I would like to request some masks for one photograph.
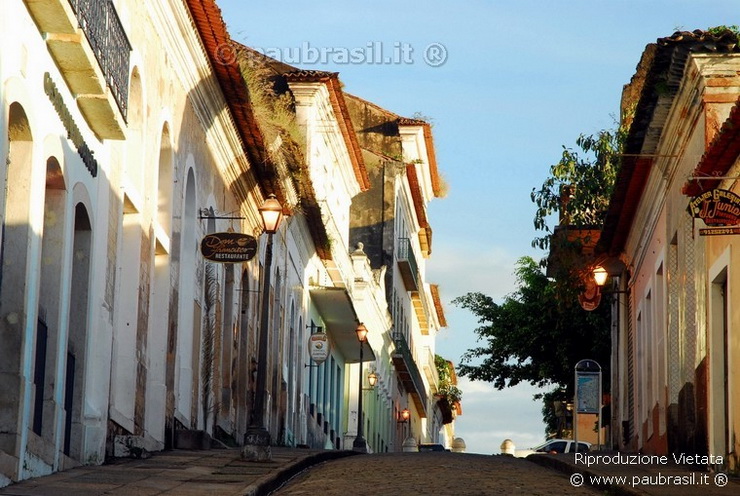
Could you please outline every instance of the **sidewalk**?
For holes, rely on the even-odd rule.
[[[357,454],[349,451],[312,450],[272,447],[273,462],[259,463],[242,461],[239,449],[178,450],[153,453],[149,459],[114,459],[111,463],[100,466],[82,466],[73,469],[23,481],[0,489],[0,495],[27,496],[87,496],[110,495],[141,496],[193,496],[197,495],[220,496],[259,496],[267,494],[306,468],[324,461]]]
[[[602,455],[608,457],[620,456],[621,463],[600,463],[588,465],[582,460],[577,464],[574,453],[558,454],[540,454],[530,455],[527,459],[537,464],[571,474],[571,484],[578,484],[582,482],[584,486],[594,486],[611,489],[611,493],[632,496],[693,496],[697,494],[704,496],[740,495],[740,479],[734,477],[707,471],[702,467],[695,466],[677,465],[669,454],[666,463],[638,463],[630,463],[629,455],[638,455],[634,453],[610,452],[592,452],[588,455]]]

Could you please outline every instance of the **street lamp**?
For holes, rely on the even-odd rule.
[[[399,414],[399,418],[398,423],[408,424],[410,417],[410,412],[408,408],[404,408]],[[403,431],[402,435],[406,435],[405,431],[404,433]],[[406,430],[405,428],[404,431]]]
[[[358,413],[357,436],[354,441],[352,450],[366,453],[368,449],[367,443],[363,436],[363,419],[362,406],[363,376],[362,369],[364,344],[367,339],[368,330],[361,322],[355,330],[360,344],[359,375],[358,402]]]
[[[596,266],[592,272],[594,280],[597,286],[602,287],[604,286],[608,277],[608,274],[605,268],[601,266]]]
[[[377,382],[377,380],[378,378],[376,373],[375,372],[371,372],[368,376],[368,382],[372,389],[373,388],[374,388]]]
[[[410,417],[410,411],[406,408],[404,408],[400,413],[400,422],[407,423]]]
[[[261,318],[260,332],[258,343],[258,365],[256,383],[256,393],[251,423],[245,434],[244,447],[242,454],[243,458],[252,461],[271,461],[270,434],[264,424],[264,402],[266,391],[269,305],[269,292],[271,273],[273,238],[279,227],[282,217],[282,206],[272,193],[264,202],[259,210],[263,222],[264,232],[267,236],[263,276]]]

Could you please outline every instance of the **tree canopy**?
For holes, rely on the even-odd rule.
[[[548,250],[553,230],[548,226],[548,220],[554,213],[559,213],[560,223],[578,226],[598,226],[602,225],[614,186],[620,158],[619,152],[623,139],[622,130],[615,131],[603,130],[594,135],[580,135],[576,141],[580,151],[564,146],[560,161],[550,167],[550,175],[543,183],[540,189],[533,189],[530,196],[537,208],[534,219],[535,230],[544,231],[544,236],[533,239],[532,246]]]
[[[585,312],[574,299],[568,302],[558,298],[554,282],[547,278],[539,264],[532,257],[521,257],[516,268],[518,288],[499,305],[490,297],[478,292],[469,293],[454,300],[455,304],[467,309],[477,316],[480,326],[474,331],[482,345],[465,352],[459,367],[459,373],[472,379],[492,382],[499,390],[525,382],[541,387],[552,385],[572,392],[573,367],[580,359],[591,358],[602,364],[609,364],[609,306],[603,305],[593,312]]]

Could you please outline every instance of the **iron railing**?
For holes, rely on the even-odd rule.
[[[417,393],[421,399],[422,403],[426,404],[427,398],[425,387],[418,367],[414,359],[405,337],[401,332],[394,332],[392,335],[395,345],[395,354],[398,354],[402,356]]]
[[[125,121],[127,117],[128,92],[129,84],[129,63],[131,47],[112,1],[108,0],[69,0],[72,8],[85,35],[98,61],[107,83]]]
[[[419,285],[419,274],[418,265],[411,242],[409,238],[399,238],[397,247],[396,258],[398,261],[407,263],[411,272],[411,276],[416,285],[417,289]]]

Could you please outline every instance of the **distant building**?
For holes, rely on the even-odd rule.
[[[427,216],[427,204],[444,193],[444,184],[438,172],[430,124],[422,120],[403,118],[357,97],[348,96],[347,102],[363,153],[371,185],[368,191],[359,195],[351,208],[351,241],[362,242],[372,268],[382,270],[387,301],[392,318],[392,333],[393,346],[390,358],[398,380],[388,385],[394,417],[398,419],[404,408],[410,411],[409,425],[399,424],[395,434],[394,450],[398,450],[404,438],[409,435],[419,442],[439,442],[445,423],[436,394],[440,385],[435,360],[435,335],[446,323],[437,287],[426,282],[426,260],[432,254],[432,228]]]

